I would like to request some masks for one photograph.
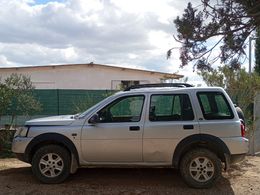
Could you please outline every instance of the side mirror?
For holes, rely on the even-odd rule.
[[[93,125],[99,122],[99,118],[98,114],[94,114],[88,121],[88,123],[93,124]]]

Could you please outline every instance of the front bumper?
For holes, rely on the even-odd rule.
[[[12,146],[12,152],[16,154],[17,158],[22,161],[26,162],[25,156],[25,152],[26,148],[30,142],[31,142],[32,138],[24,137],[16,137],[13,139]]]
[[[24,153],[15,153],[17,159],[19,159],[21,161],[28,163],[25,157]]]

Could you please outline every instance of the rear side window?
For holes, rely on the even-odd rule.
[[[152,121],[180,121],[185,120],[183,121],[193,120],[194,116],[190,100],[188,95],[186,94],[171,94],[167,95],[163,94],[164,95],[152,95],[151,97],[149,113],[149,120]]]
[[[223,93],[217,92],[198,92],[197,95],[200,105],[202,111],[205,119],[209,120],[226,119],[230,119],[234,118],[234,115],[228,102],[226,98]]]

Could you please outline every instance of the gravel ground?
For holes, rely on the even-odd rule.
[[[25,194],[32,195],[55,194],[76,194],[74,195],[83,194],[187,194],[191,195],[212,194],[253,194],[260,195],[260,157],[255,157],[249,156],[242,162],[232,166],[228,172],[224,172],[223,175],[213,188],[201,190],[191,189],[184,184],[180,176],[176,170],[171,169],[131,168],[93,168],[79,169],[76,174],[72,175],[64,183],[56,185],[41,184],[32,174],[30,165],[12,158],[10,159],[0,159],[0,194],[8,195],[9,194]]]

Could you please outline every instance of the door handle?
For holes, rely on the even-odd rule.
[[[130,126],[129,129],[131,131],[139,131],[140,129],[140,127],[138,126]]]
[[[192,125],[183,125],[183,129],[188,129],[186,130],[190,129],[194,129],[194,126]]]

